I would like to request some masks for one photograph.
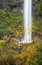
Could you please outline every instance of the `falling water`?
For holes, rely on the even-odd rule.
[[[32,0],[24,0],[24,32],[25,30],[24,35],[24,43],[27,42],[27,43],[31,43],[32,39],[31,26],[32,22],[31,24],[32,20]]]
[[[31,27],[32,17],[32,0],[24,0],[24,32],[25,30],[24,37],[24,42],[31,43],[32,39]]]
[[[20,42],[23,43],[31,43],[32,39],[32,34],[31,30],[32,18],[32,0],[24,0],[24,37],[22,41]]]

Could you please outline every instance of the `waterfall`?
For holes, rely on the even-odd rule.
[[[24,35],[24,42],[31,43],[32,39],[32,34],[31,30],[32,20],[32,0],[24,0],[24,32],[25,30]]]
[[[31,43],[32,41],[32,34],[31,30],[32,26],[31,28],[32,24],[32,0],[24,0],[24,37],[22,41],[20,42],[23,43]]]

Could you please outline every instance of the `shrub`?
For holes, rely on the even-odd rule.
[[[6,10],[0,10],[0,39],[5,35],[11,34],[9,33],[13,31],[12,30],[15,28],[13,27],[18,27],[18,26],[22,21],[22,14],[20,13],[16,13],[10,12]]]

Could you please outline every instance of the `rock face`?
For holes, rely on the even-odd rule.
[[[0,8],[7,8],[9,10],[15,11],[14,12],[22,10],[21,9],[23,4],[23,0],[0,0]]]
[[[32,5],[33,13],[34,15],[37,10],[37,6],[39,2],[39,0],[33,0]]]
[[[0,0],[0,8],[7,8],[8,10],[12,10],[12,11],[17,12],[20,11],[18,12],[23,12],[22,8],[23,10],[23,4],[24,0]],[[34,15],[37,10],[37,6],[40,0],[32,0],[33,9],[32,7],[33,11],[33,13]]]

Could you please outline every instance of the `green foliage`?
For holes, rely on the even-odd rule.
[[[41,16],[42,16],[42,0],[40,0],[40,1],[38,5],[38,15]]]
[[[4,36],[5,34],[9,34],[12,30],[14,27],[18,27],[19,23],[23,22],[22,21],[22,17],[21,13],[16,13],[10,12],[6,10],[0,10],[0,36]]]
[[[36,49],[36,54],[35,58],[31,61],[30,65],[42,65],[42,45],[38,46],[40,47],[36,46],[37,51]]]
[[[42,21],[40,21],[34,20],[33,23],[32,27],[34,32],[37,32],[38,34],[42,34]]]
[[[17,44],[16,42],[13,41],[13,42],[9,42],[10,44],[7,43],[7,44],[4,44],[2,40],[0,41],[0,50],[1,50],[0,54],[2,57],[0,57],[0,63],[1,65],[42,65],[42,43],[41,42],[39,43],[39,41],[37,41],[38,40],[37,37],[35,38],[34,43],[37,43],[30,46],[28,45],[27,46],[23,44],[22,46],[21,44]],[[12,32],[14,30],[14,33],[17,33],[18,35],[21,35],[22,34],[20,30],[20,29],[23,30],[21,29],[23,25],[22,26],[19,25],[22,23],[22,14],[21,13],[13,13],[13,12],[10,12],[6,10],[0,10],[0,37],[6,35],[4,38],[7,39],[7,35],[10,34],[10,32]],[[42,34],[42,22],[41,21],[35,21],[33,22],[33,30],[34,30],[34,32],[36,32]],[[16,38],[13,38],[13,39],[17,40]],[[3,48],[2,50],[1,48]],[[25,51],[23,51],[25,49]],[[18,28],[16,29],[16,28]],[[3,45],[5,45],[3,46]],[[18,30],[17,30],[18,29]],[[15,35],[16,35],[16,34]],[[10,39],[11,40],[11,39]],[[21,50],[22,49],[22,50]],[[23,52],[22,51],[23,51]],[[21,52],[22,52],[22,53]]]
[[[29,47],[25,48],[25,51],[22,52],[22,53],[18,53],[18,52],[20,52],[21,50],[16,50],[21,47],[20,45],[17,47],[17,44],[15,45],[14,44],[10,44],[10,45],[8,44],[8,46],[5,45],[4,49],[2,50],[3,51],[3,53],[0,52],[1,55],[1,57],[0,57],[0,63],[2,63],[2,65],[5,65],[6,62],[6,65],[21,65],[22,64],[22,65],[42,65],[42,43],[37,43],[30,46]],[[24,47],[23,44],[22,47]],[[4,62],[4,64],[3,63]],[[18,53],[18,54],[17,53]]]
[[[37,20],[42,20],[42,0],[39,0],[38,5],[37,3],[36,13],[35,11],[34,18]]]
[[[0,42],[0,48],[3,48],[3,42]]]

